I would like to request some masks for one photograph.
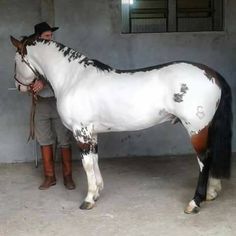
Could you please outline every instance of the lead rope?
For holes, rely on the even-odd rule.
[[[34,140],[35,138],[35,115],[37,100],[37,95],[33,93],[32,92],[31,97],[32,97],[31,102],[32,100],[31,104],[30,119],[30,128],[29,135],[27,141],[28,143],[31,139]]]

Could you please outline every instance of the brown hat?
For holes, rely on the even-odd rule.
[[[35,31],[35,34],[41,35],[42,33],[48,31],[52,31],[52,32],[56,31],[59,27],[50,27],[46,22],[42,22],[38,24],[37,23],[34,27]]]

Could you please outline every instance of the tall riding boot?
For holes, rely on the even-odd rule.
[[[72,178],[72,161],[71,148],[67,147],[69,148],[61,148],[62,166],[64,182],[65,187],[70,190],[75,189],[75,184]]]
[[[44,174],[45,178],[44,181],[39,187],[40,190],[45,190],[52,186],[56,184],[55,172],[54,168],[53,153],[53,145],[47,145],[45,146],[41,146],[41,150],[43,163]]]

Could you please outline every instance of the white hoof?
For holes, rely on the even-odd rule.
[[[195,214],[199,212],[200,211],[200,207],[196,205],[195,201],[193,200],[192,200],[185,209],[184,212],[187,214]]]
[[[207,193],[206,200],[209,201],[215,200],[217,198],[218,194],[215,190],[209,190]]]
[[[95,203],[93,202],[87,202],[85,201],[81,204],[80,209],[83,210],[88,210],[92,209],[95,205]]]
[[[221,185],[221,181],[220,179],[210,178],[209,177],[207,192],[206,200],[208,201],[212,201],[212,200],[216,199],[216,198],[221,190],[222,189]]]

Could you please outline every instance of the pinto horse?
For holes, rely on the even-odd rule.
[[[210,200],[215,199],[221,189],[221,179],[230,177],[232,124],[231,95],[231,89],[225,80],[221,75],[205,65],[181,61],[135,70],[117,70],[96,60],[92,60],[78,52],[57,42],[37,39],[33,35],[20,40],[11,37],[11,41],[17,50],[15,57],[15,82],[22,87],[28,86],[36,79],[44,79],[51,85],[57,100],[57,109],[64,125],[71,130],[81,150],[83,166],[86,172],[88,184],[88,193],[80,209],[92,209],[103,187],[103,180],[98,165],[97,142],[97,134],[107,132],[132,131],[144,129],[168,121],[173,122],[180,121],[189,134],[192,145],[196,152],[199,165],[199,178],[194,196],[185,209],[185,213],[195,213],[199,211],[201,202],[207,199]]]

